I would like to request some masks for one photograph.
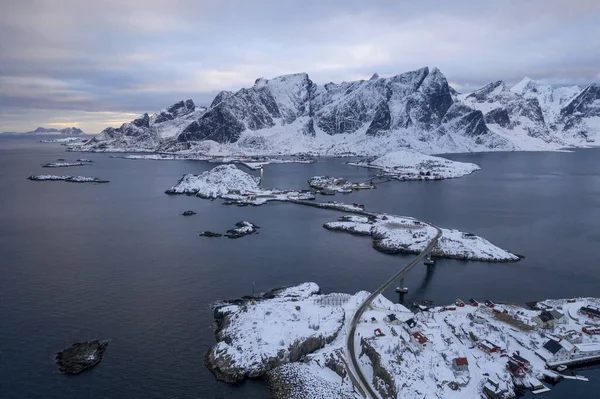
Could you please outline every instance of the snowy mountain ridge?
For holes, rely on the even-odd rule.
[[[456,152],[532,150],[554,150],[562,147],[594,144],[600,128],[600,86],[593,84],[582,90],[578,87],[556,88],[526,79],[510,89],[503,81],[493,82],[468,95],[455,93],[440,70],[424,68],[383,79],[376,74],[368,80],[317,85],[304,73],[280,76],[272,79],[258,78],[252,87],[233,92],[225,91],[218,94],[208,108],[196,107],[192,100],[181,101],[151,116],[146,114],[118,128],[108,128],[79,149],[86,151],[152,151],[214,155],[287,155],[305,153],[317,155],[354,155],[378,156],[397,149],[408,148],[430,154]]]

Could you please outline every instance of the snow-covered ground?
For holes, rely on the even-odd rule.
[[[600,304],[598,298],[582,298],[544,301],[542,306],[565,315],[557,325],[542,329],[534,320],[541,312],[514,305],[495,304],[493,308],[484,305],[459,307],[454,304],[414,312],[379,295],[362,317],[357,327],[356,351],[362,372],[375,390],[385,397],[419,398],[430,397],[457,399],[482,397],[484,386],[502,391],[505,397],[514,397],[516,385],[538,389],[544,377],[560,378],[559,374],[546,369],[545,361],[535,353],[553,337],[567,347],[587,348],[600,345],[600,335],[582,334],[580,330],[590,322],[576,312],[580,307]],[[360,398],[359,394],[353,391],[347,365],[348,361],[345,346],[348,321],[369,293],[362,291],[353,295],[338,293],[320,294],[317,284],[306,283],[254,300],[236,301],[233,305],[221,304],[216,313],[218,324],[217,343],[209,352],[207,364],[219,378],[230,381],[267,374],[273,398]],[[508,362],[516,353],[530,364],[521,376],[513,377],[507,367]],[[497,344],[497,352],[487,354],[478,344]],[[462,367],[454,367],[454,360],[461,357]]]
[[[342,216],[339,221],[326,223],[324,227],[330,230],[342,231],[358,235],[370,235],[373,240],[373,247],[380,251],[388,253],[419,253],[424,250],[437,233],[436,229],[425,223],[412,218],[383,214],[374,214],[370,217],[358,216]],[[492,244],[482,237],[452,229],[442,229],[442,235],[432,252],[433,256],[449,258],[495,262],[518,261],[519,257]]]
[[[392,152],[371,161],[365,161],[348,164],[377,169],[381,170],[386,176],[392,177],[401,180],[437,180],[461,177],[480,169],[477,165],[471,163],[467,163],[448,160],[442,157],[426,155],[410,149],[404,149]]]
[[[61,181],[77,183],[108,183],[108,180],[103,180],[98,178],[81,176],[68,176],[46,175],[35,175],[33,176],[29,176],[28,179],[34,181]]]

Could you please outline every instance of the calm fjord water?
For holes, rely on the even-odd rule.
[[[236,386],[217,382],[203,364],[204,353],[214,342],[211,302],[252,293],[253,281],[259,290],[315,280],[325,292],[351,292],[374,289],[410,257],[385,255],[372,250],[370,239],[326,231],[321,225],[340,216],[337,212],[274,202],[261,207],[226,207],[219,202],[184,196],[168,196],[163,192],[185,173],[200,173],[215,165],[191,161],[136,161],[110,158],[108,154],[64,153],[64,147],[20,138],[0,139],[0,398],[268,398],[264,383],[252,381]],[[519,263],[495,264],[442,260],[428,273],[424,267],[413,270],[406,282],[411,291],[407,298],[427,298],[443,304],[461,296],[517,302],[550,297],[600,296],[600,273],[597,254],[600,237],[600,149],[588,149],[567,153],[501,153],[448,155],[449,159],[478,163],[482,170],[463,178],[438,182],[393,182],[382,184],[375,190],[335,196],[337,200],[364,203],[368,209],[418,217],[448,228],[456,228],[482,235],[495,244],[528,257]],[[264,187],[307,188],[306,179],[313,175],[334,175],[362,181],[376,172],[348,166],[340,159],[323,159],[311,165],[270,165],[265,168]],[[111,340],[103,362],[93,370],[72,378],[59,374],[52,356],[70,343],[94,338]],[[545,397],[593,397],[600,388],[600,369],[581,370],[592,380],[588,383],[563,382]],[[244,218],[261,226],[260,234],[237,240],[201,238],[196,234],[202,230],[225,231]],[[43,173],[84,175],[111,180],[103,185],[27,181],[26,176]],[[89,166],[59,169],[43,169],[40,164],[60,158],[73,159],[82,156],[95,162]],[[177,215],[188,208],[199,213],[191,218]]]

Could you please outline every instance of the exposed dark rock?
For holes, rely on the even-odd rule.
[[[462,104],[454,103],[449,109],[441,122],[452,124],[453,129],[462,131],[465,136],[472,137],[480,136],[488,134],[489,130],[485,124],[484,117],[481,111],[474,109]]]
[[[241,221],[236,224],[236,228],[228,230],[225,236],[229,238],[234,239],[240,238],[248,235],[257,233],[259,226],[249,222],[245,221]]]
[[[191,216],[196,214],[197,213],[191,210],[187,210],[185,211],[180,215],[187,216]]]
[[[208,237],[221,237],[222,235],[222,234],[209,231],[206,231],[199,233],[199,236]]]
[[[108,341],[104,341],[92,340],[94,341],[76,343],[60,352],[56,356],[56,360],[60,371],[66,374],[78,374],[83,371],[95,366],[100,362],[108,344]]]
[[[485,122],[492,124],[497,124],[505,128],[509,126],[510,122],[510,118],[506,109],[504,108],[495,108],[487,113],[485,116]]]
[[[361,340],[361,352],[360,356],[365,355],[369,358],[373,369],[373,379],[372,384],[382,397],[396,399],[398,395],[396,389],[395,381],[390,372],[381,365],[381,356],[371,344],[370,339],[365,339],[364,336]]]

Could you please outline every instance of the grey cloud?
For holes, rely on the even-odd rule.
[[[67,111],[137,113],[157,110],[183,98],[192,98],[198,103],[208,104],[218,90],[250,86],[257,77],[305,71],[318,83],[366,78],[374,72],[391,75],[428,65],[439,67],[451,82],[463,90],[471,90],[498,78],[514,84],[525,76],[558,84],[581,84],[600,79],[600,4],[596,1],[433,1],[411,2],[387,1],[370,2],[350,0],[340,1],[236,0],[224,2],[189,0],[148,0],[87,2],[76,0],[9,1],[0,17],[0,105],[4,110],[27,109]],[[7,127],[6,110],[0,123],[0,131]],[[13,113],[13,127],[21,114]]]

